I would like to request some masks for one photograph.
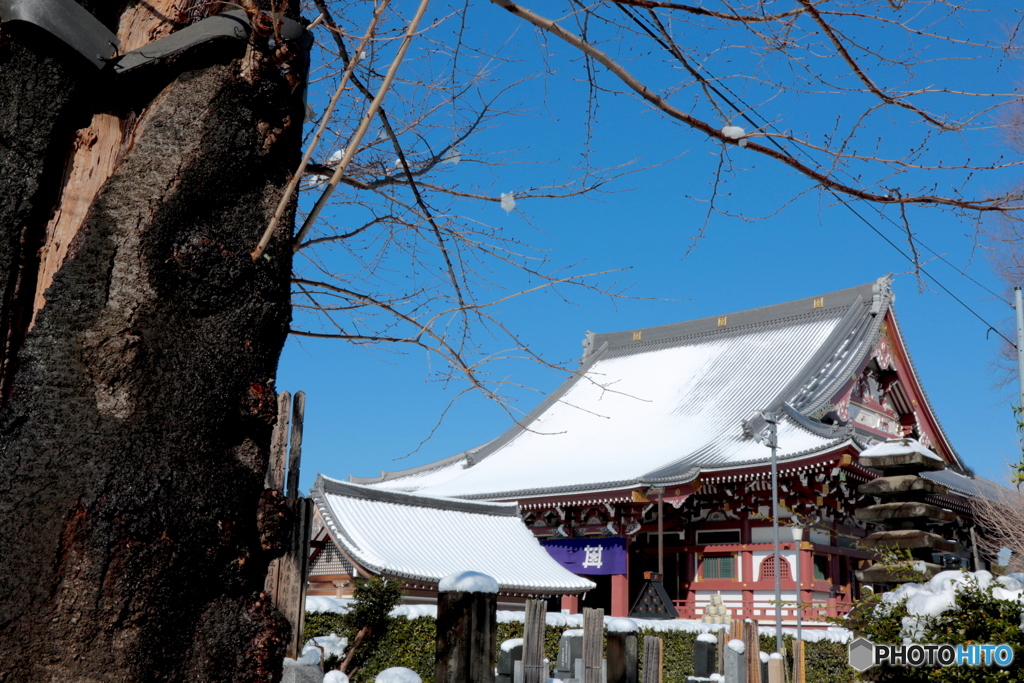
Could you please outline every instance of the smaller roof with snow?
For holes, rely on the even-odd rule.
[[[552,595],[582,593],[594,588],[595,584],[566,570],[551,557],[521,521],[517,505],[474,502],[410,494],[343,482],[319,475],[311,493],[331,537],[353,561],[373,573],[427,583],[436,583],[453,573],[469,571],[479,572],[494,578],[502,592]]]

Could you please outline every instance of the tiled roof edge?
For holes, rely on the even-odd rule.
[[[860,297],[870,300],[876,281],[846,289],[767,306],[659,326],[606,333],[594,333],[588,336],[595,348],[605,344],[614,349],[635,344],[638,349],[650,342],[664,341],[676,338],[693,336],[709,332],[725,332],[754,325],[795,317],[814,310],[813,306],[815,299],[824,298],[822,312],[848,308]],[[718,326],[721,317],[727,318],[726,326]],[[634,339],[636,332],[640,333],[641,340]]]
[[[511,503],[484,503],[465,500],[427,496],[355,484],[331,479],[320,474],[314,486],[314,492],[325,494],[344,496],[378,502],[409,506],[506,517],[518,517],[518,507]]]

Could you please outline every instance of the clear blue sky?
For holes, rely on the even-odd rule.
[[[721,144],[666,119],[626,96],[605,94],[601,98],[591,144],[595,163],[608,167],[636,160],[635,168],[664,164],[611,183],[609,193],[564,200],[523,201],[508,215],[496,203],[456,202],[452,211],[496,225],[546,253],[553,263],[581,272],[629,268],[599,281],[608,286],[629,285],[628,298],[615,299],[582,291],[541,292],[503,304],[500,318],[537,353],[557,363],[578,359],[585,331],[612,331],[670,323],[802,298],[867,282],[891,272],[895,274],[896,312],[918,373],[941,424],[964,460],[983,476],[1002,481],[1007,464],[1020,456],[1010,405],[1017,385],[995,388],[999,375],[992,369],[1002,340],[930,281],[922,291],[905,258],[848,210],[781,165],[732,147],[729,154],[736,166],[719,189],[719,202],[732,216],[714,215],[694,250],[686,254],[704,221]],[[293,338],[285,345],[277,387],[308,394],[301,483],[306,490],[318,472],[340,478],[406,468],[443,458],[496,437],[511,423],[502,409],[470,392],[448,407],[464,387],[435,381],[436,358],[387,348],[354,347],[343,342]],[[490,196],[548,182],[579,161],[585,133],[586,88],[572,54],[552,44],[540,49],[532,31],[492,5],[476,5],[470,29],[485,32],[495,45],[511,35],[504,54],[514,61],[496,67],[492,89],[541,69],[537,51],[546,50],[551,72],[513,89],[501,102],[524,115],[504,118],[463,148],[463,161],[446,178],[480,185]],[[969,221],[950,213],[912,208],[907,215],[920,241],[990,289],[1002,293]],[[938,260],[925,266],[972,308],[1008,334],[1013,309]],[[808,96],[757,100],[759,114],[797,131],[815,116],[828,121],[845,112],[841,98],[822,104]],[[997,70],[994,62],[938,64],[930,75],[953,87],[983,87],[1002,92],[1013,91],[1012,73]],[[537,391],[513,391],[526,413],[564,377],[529,361],[496,363],[492,371]],[[928,152],[953,158],[968,145],[975,160],[1004,152],[996,131],[965,139],[935,139]],[[902,248],[906,237],[868,205],[853,206]],[[1019,181],[1020,174],[1015,170],[966,185],[968,192],[980,193]],[[886,139],[880,150],[899,147],[901,121],[897,115],[874,133]],[[518,150],[514,165],[491,165],[478,162],[504,150]],[[927,184],[932,176],[908,174],[890,182],[903,188]],[[330,217],[343,226],[352,221],[343,206]],[[936,191],[948,192],[949,177],[935,175]],[[652,68],[652,82],[666,86],[668,76]],[[479,337],[497,353],[507,345]],[[934,257],[921,247],[924,261]]]

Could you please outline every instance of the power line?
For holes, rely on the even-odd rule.
[[[616,6],[654,40],[683,64],[702,84],[713,92],[754,128],[762,127],[773,128],[770,122],[759,115],[763,123],[759,126],[745,111],[756,112],[755,108],[747,104],[726,85],[722,86],[745,106],[745,110],[741,109],[714,84],[706,77],[697,72],[697,68],[690,65],[674,46],[668,44],[652,31],[648,25],[622,4]],[[986,326],[988,330],[994,332],[1016,348],[1016,344],[961,299],[955,295],[933,275],[909,255],[852,206],[847,198],[841,196],[831,188],[824,188],[832,196],[913,265],[916,271],[924,275]],[[1002,296],[997,294],[951,263],[920,240],[916,240],[927,250],[967,279],[999,299],[1005,301]],[[791,155],[774,137],[768,135],[767,140],[783,154]],[[815,158],[805,151],[798,150],[819,168],[824,168]],[[884,215],[878,207],[871,206],[881,217],[896,225],[890,217]]]

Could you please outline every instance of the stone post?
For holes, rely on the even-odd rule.
[[[498,584],[493,578],[480,573],[468,571],[451,575],[441,580],[438,585],[437,636],[435,683],[493,683],[495,654],[497,643],[497,626],[496,615]]]
[[[729,683],[746,683],[747,679],[747,663],[745,649],[745,644],[743,640],[734,639],[727,643],[725,654],[725,680]]]

